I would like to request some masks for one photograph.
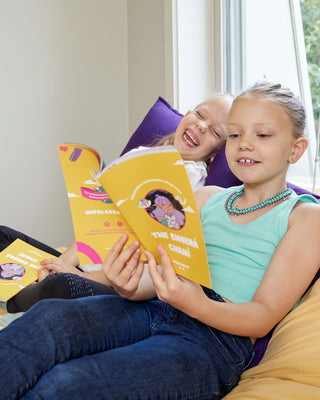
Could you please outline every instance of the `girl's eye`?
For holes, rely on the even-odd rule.
[[[229,134],[228,135],[228,139],[235,139],[239,137],[240,135],[237,133],[231,133]]]
[[[258,133],[257,136],[261,138],[266,138],[270,136],[269,134],[263,133]]]
[[[203,118],[203,114],[198,110],[196,110],[195,114],[196,112],[196,114],[199,118]]]
[[[221,135],[220,134],[216,129],[212,128],[210,128],[210,132],[219,139],[221,139]]]

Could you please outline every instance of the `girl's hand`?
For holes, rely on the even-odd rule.
[[[144,270],[144,263],[140,260],[141,254],[140,246],[139,242],[132,242],[124,251],[123,248],[129,238],[124,234],[114,245],[108,254],[102,267],[102,269],[106,278],[121,297],[128,299],[133,299],[135,296],[139,288],[139,284]]]
[[[157,295],[159,299],[168,303],[191,316],[196,316],[198,307],[197,306],[205,295],[200,285],[176,274],[169,256],[163,247],[158,246],[158,251],[161,258],[162,266],[162,273],[158,268],[157,263],[153,255],[149,252],[145,252],[149,265],[149,273],[153,282]]]
[[[83,273],[78,269],[75,266],[65,263],[62,259],[58,258],[49,258],[41,261],[40,263],[42,267],[42,268],[39,272],[39,281],[40,281],[46,278],[49,274],[56,273],[72,273],[80,276],[84,276],[84,273]]]

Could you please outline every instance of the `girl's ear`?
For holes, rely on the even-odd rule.
[[[308,142],[307,138],[303,137],[299,137],[295,142],[292,148],[292,151],[289,157],[289,163],[293,164],[295,163],[301,158],[308,146]]]

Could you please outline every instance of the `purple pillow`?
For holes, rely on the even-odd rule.
[[[136,147],[149,145],[156,140],[174,132],[179,124],[183,116],[176,110],[165,100],[161,96],[158,99],[150,109],[139,126],[138,127],[129,140],[121,155]]]
[[[242,183],[231,171],[229,167],[226,159],[225,150],[225,146],[223,146],[218,152],[211,163],[205,183],[205,185],[214,185],[226,188],[232,186],[240,185]]]

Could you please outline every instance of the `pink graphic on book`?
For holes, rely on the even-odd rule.
[[[97,252],[91,247],[85,243],[81,242],[77,242],[77,246],[78,252],[79,252],[85,255],[95,264],[102,264],[103,262],[101,258]]]
[[[108,194],[104,192],[98,192],[89,188],[84,187],[80,187],[82,196],[88,199],[93,200],[103,201],[107,200],[111,200]]]

